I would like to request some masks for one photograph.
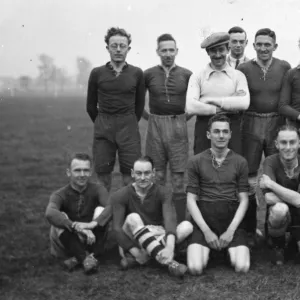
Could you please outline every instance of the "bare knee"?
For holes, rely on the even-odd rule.
[[[144,226],[143,222],[139,214],[135,213],[130,213],[126,218],[125,223],[129,228],[131,232],[133,232],[139,227]]]
[[[97,178],[100,185],[104,186],[107,190],[108,191],[110,191],[111,185],[111,179],[112,181],[111,173],[97,173]]]
[[[198,276],[202,274],[205,267],[206,267],[208,260],[209,254],[209,250],[202,246],[197,244],[193,244],[188,247],[187,252],[187,263],[188,269],[191,275]]]
[[[185,239],[193,232],[193,225],[188,221],[183,221],[178,225],[176,230],[177,238],[178,243],[182,242]]]
[[[156,171],[155,176],[156,180],[156,184],[157,183],[161,185],[165,185],[166,181],[166,172],[164,171]]]
[[[231,260],[232,265],[237,273],[246,273],[249,271],[250,265],[250,252],[248,247],[244,246],[240,246],[233,248],[229,249],[229,252]]]
[[[184,174],[183,172],[177,173],[172,173],[172,182],[173,192],[177,193],[182,192],[184,192]]]

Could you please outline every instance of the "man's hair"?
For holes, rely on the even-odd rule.
[[[134,168],[135,163],[138,162],[149,162],[151,165],[153,170],[154,166],[154,164],[153,159],[149,156],[146,155],[144,156],[139,157],[137,160],[136,159],[133,165]]]
[[[296,132],[300,140],[300,133],[296,127],[292,125],[286,124],[287,125],[283,125],[277,129],[275,139],[278,137],[279,133],[279,132],[284,131],[292,131]]]
[[[171,34],[166,33],[161,35],[157,38],[157,46],[159,46],[159,43],[165,41],[174,41],[176,45],[176,40],[174,38]]]
[[[255,40],[257,37],[258,36],[262,36],[260,35],[267,36],[271,37],[274,41],[276,44],[276,36],[275,32],[268,28],[265,28],[258,30],[255,35]]]
[[[247,40],[247,35],[246,31],[242,28],[238,26],[233,26],[235,27],[230,28],[228,32],[228,34],[235,33],[245,33],[245,37]]]
[[[92,166],[92,160],[90,155],[86,153],[80,152],[76,152],[78,153],[74,153],[70,155],[68,163],[68,167],[70,167],[73,160],[75,159],[85,161],[89,161]]]
[[[109,28],[105,37],[105,39],[104,39],[106,44],[109,45],[109,39],[113,36],[122,36],[126,37],[128,41],[128,45],[132,44],[131,43],[131,35],[124,29],[117,27],[113,27]]]
[[[221,114],[217,114],[213,116],[209,119],[208,124],[208,130],[210,130],[212,126],[213,123],[216,122],[226,122],[230,125],[228,126],[231,127],[231,123],[229,118],[225,115]]]

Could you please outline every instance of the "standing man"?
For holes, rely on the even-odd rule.
[[[175,64],[175,59],[178,53],[176,42],[172,35],[168,34],[163,34],[157,38],[157,53],[161,60],[161,64],[148,69],[144,72],[145,82],[146,89],[149,91],[149,101],[150,115],[145,111],[144,115],[148,122],[146,142],[146,154],[153,159],[156,171],[156,178],[159,184],[165,185],[166,181],[167,167],[168,161],[170,167],[172,179],[173,193],[173,198],[181,221],[184,217],[186,195],[184,191],[184,173],[188,157],[189,145],[185,109],[186,93],[189,79],[192,72]]]
[[[193,228],[190,222],[184,221],[177,226],[176,213],[173,204],[171,195],[166,188],[153,182],[155,175],[155,170],[152,159],[146,156],[138,159],[134,164],[132,171],[132,176],[134,179],[134,183],[120,189],[116,192],[112,194],[111,201],[113,209],[113,226],[117,241],[122,250],[120,251],[122,256],[121,267],[128,267],[138,263],[143,265],[152,257],[161,264],[167,266],[171,274],[177,276],[183,276],[187,269],[185,265],[180,264],[174,260],[175,248],[175,244],[182,241],[191,234]]]
[[[283,115],[287,119],[287,123],[292,125],[299,129],[300,129],[300,63],[297,67],[291,69],[287,72],[283,82],[283,86],[282,86],[279,104],[279,113]],[[300,47],[300,41],[299,43],[299,49]]]
[[[100,258],[104,251],[105,243],[107,236],[108,223],[112,215],[111,208],[108,204],[108,193],[104,187],[90,182],[90,178],[92,171],[91,159],[89,155],[84,153],[77,153],[71,159],[67,169],[67,175],[69,178],[69,184],[54,192],[50,197],[49,203],[46,210],[46,217],[51,225],[50,238],[51,254],[57,257],[70,257],[63,262],[64,266],[71,272],[78,264],[83,266],[85,273],[90,273],[96,271]]]
[[[243,155],[247,160],[249,168],[249,182],[250,186],[249,203],[249,208],[246,217],[246,222],[247,230],[250,235],[254,235],[256,231],[257,219],[256,212],[257,208],[256,195],[256,188],[257,176],[261,161],[262,153],[266,157],[277,152],[274,142],[274,136],[277,130],[284,122],[283,117],[278,114],[278,106],[283,79],[285,74],[291,67],[288,62],[273,57],[273,52],[277,49],[276,36],[275,32],[268,28],[264,28],[257,31],[255,35],[254,48],[257,54],[256,58],[239,66],[238,69],[246,75],[250,94],[250,104],[249,108],[244,114],[242,126]]]
[[[299,183],[300,165],[299,167],[300,158],[298,151],[300,146],[299,131],[294,127],[290,125],[283,125],[278,131],[275,144],[279,152],[266,158],[263,165],[263,174],[260,180],[260,186],[263,190],[266,203],[267,203],[266,226],[266,234],[271,241],[272,250],[271,261],[278,266],[284,263],[284,250],[286,242],[285,234],[289,229],[293,241],[297,249],[296,253],[295,262],[300,263],[300,204]]]
[[[194,230],[190,239],[187,254],[187,259],[189,271],[194,275],[200,275],[208,263],[210,248],[219,251],[223,249],[228,250],[232,266],[234,267],[236,272],[248,272],[250,265],[250,253],[247,244],[247,234],[240,226],[246,212],[248,205],[248,170],[247,163],[245,159],[228,148],[228,144],[232,134],[230,126],[230,120],[224,115],[217,114],[209,119],[207,136],[211,143],[211,148],[204,151],[192,157],[189,162],[188,167],[187,202],[188,209],[193,219]]]
[[[228,56],[227,57],[227,61],[230,66],[236,69],[239,65],[240,64],[249,61],[249,59],[245,56],[244,52],[247,45],[248,44],[247,35],[244,29],[240,27],[236,26],[231,28],[228,32],[230,36],[229,46],[230,52]]]
[[[130,50],[131,36],[123,29],[113,27],[108,30],[105,40],[111,60],[105,65],[100,67],[94,68],[91,72],[88,85],[87,104],[87,111],[91,119],[94,123],[94,133],[93,150],[94,166],[99,182],[105,186],[109,191],[111,187],[111,174],[115,164],[116,152],[118,152],[119,163],[124,185],[128,184],[131,180],[130,174],[133,163],[141,154],[140,136],[139,132],[138,123],[143,113],[145,98],[145,94],[143,73],[141,69],[131,65],[126,62],[126,56]]]
[[[200,48],[205,48],[211,61],[202,71],[194,74],[190,77],[187,94],[186,105],[186,112],[189,114],[197,114],[197,119],[195,129],[194,154],[197,154],[211,147],[209,141],[206,137],[207,130],[207,124],[210,116],[219,113],[227,115],[231,121],[231,129],[233,133],[233,137],[230,142],[229,147],[238,154],[242,152],[240,127],[241,119],[241,112],[249,107],[249,95],[246,77],[239,71],[229,66],[230,65],[226,62],[229,49],[229,34],[221,32],[211,34],[202,43]]]

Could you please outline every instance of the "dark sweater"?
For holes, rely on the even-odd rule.
[[[291,67],[289,63],[283,60],[281,60],[274,58],[265,77],[260,67],[255,60],[251,60],[248,62],[239,65],[237,69],[244,73],[247,79],[250,95],[250,105],[248,111],[260,113],[265,113],[278,112],[278,106],[283,79],[285,74]]]
[[[134,188],[131,184],[120,189],[111,196],[111,201],[113,209],[113,226],[118,244],[125,250],[129,250],[137,244],[125,234],[122,228],[127,215],[131,213],[138,213],[145,225],[159,225],[164,226],[167,234],[174,234],[176,237],[176,227],[177,225],[175,209],[172,200],[172,193],[165,188],[157,184],[153,184],[145,198],[142,202],[136,193]]]
[[[220,168],[213,168],[212,161],[211,150],[208,149],[190,158],[187,168],[188,177],[187,192],[189,192],[199,196],[199,201],[238,201],[238,193],[244,192],[248,192],[248,166],[246,160],[241,156],[230,150]]]
[[[292,69],[287,72],[285,76],[281,92],[279,104],[279,112],[284,116],[292,120],[297,120],[300,113],[300,66]]]
[[[126,64],[118,77],[109,62],[106,65],[95,68],[91,71],[88,84],[87,103],[86,108],[89,115],[94,123],[98,113],[102,113],[112,115],[122,115],[135,114],[139,121],[143,112],[145,101],[145,92],[143,72],[140,68],[127,64]]]
[[[147,88],[149,91],[149,108],[151,114],[162,115],[175,115],[184,114],[185,112],[186,95],[189,79],[192,73],[192,72],[187,69],[177,66],[171,69],[168,75],[162,67],[163,66],[156,66],[146,70],[144,73],[146,90]]]
[[[104,211],[101,214],[96,220],[99,226],[103,226],[111,219],[112,215],[111,205],[108,205],[108,194],[105,188],[95,183],[88,183],[87,188],[80,193],[72,188],[70,184],[67,185],[53,193],[50,197],[49,203],[46,210],[46,217],[50,224],[59,228],[71,230],[71,226],[73,221],[84,222],[91,222],[93,217],[94,211],[97,206],[105,207]],[[67,219],[63,213],[67,214],[68,218]]]

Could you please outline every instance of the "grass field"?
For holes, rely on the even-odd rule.
[[[33,98],[2,98],[0,102],[0,275],[0,300],[43,299],[98,300],[119,299],[133,300],[154,299],[159,300],[184,299],[300,299],[300,267],[290,262],[281,267],[272,266],[268,259],[268,251],[264,248],[252,252],[252,268],[247,275],[236,274],[227,264],[217,257],[215,261],[211,261],[205,273],[199,278],[188,275],[182,280],[171,278],[165,270],[154,264],[148,267],[134,269],[125,272],[119,270],[119,258],[114,247],[103,257],[98,274],[86,277],[80,270],[70,274],[65,272],[50,255],[48,249],[48,236],[49,226],[45,220],[44,213],[51,192],[67,183],[65,169],[65,158],[70,151],[87,151],[91,154],[92,135],[93,127],[85,111],[84,97],[55,99],[49,97]],[[121,186],[120,175],[117,170],[114,174],[113,186],[114,190]],[[146,122],[140,121],[141,137],[145,137]],[[192,146],[193,120],[189,122],[190,143]],[[262,226],[263,213],[262,208],[259,219]]]

